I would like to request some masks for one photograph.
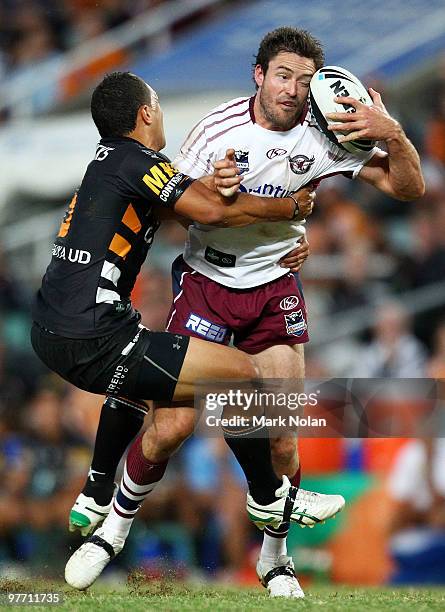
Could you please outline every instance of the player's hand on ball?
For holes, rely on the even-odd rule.
[[[344,133],[338,137],[338,142],[348,142],[360,139],[385,141],[395,137],[401,129],[399,124],[387,111],[378,92],[369,87],[369,93],[373,102],[372,106],[367,105],[354,98],[341,96],[335,98],[335,102],[344,105],[350,105],[356,110],[353,112],[328,113],[325,118],[340,122],[329,125],[327,130]]]
[[[214,163],[214,183],[217,190],[224,198],[232,198],[237,192],[242,179],[239,174],[239,170],[236,164],[235,157],[235,153],[234,149],[228,149],[224,159],[218,160]]]
[[[308,185],[308,186],[303,188],[298,191],[293,193],[292,196],[298,203],[299,214],[293,219],[299,221],[303,220],[311,214],[312,214],[316,193],[312,186]]]
[[[306,237],[303,237],[296,248],[291,251],[283,257],[280,261],[280,266],[288,269],[292,272],[298,272],[309,255],[310,253],[309,244],[306,239]]]

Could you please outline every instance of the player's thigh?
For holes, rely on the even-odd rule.
[[[252,380],[260,374],[257,365],[257,356],[250,356],[236,349],[201,340],[191,337],[186,355],[180,372],[173,399],[179,401],[193,397],[195,381],[200,380],[222,380],[226,379],[239,380]]]
[[[202,380],[222,380],[226,379],[251,380],[258,377],[259,370],[256,365],[256,358],[233,348],[179,334],[173,334],[166,332],[150,332],[143,329],[137,355],[132,359],[126,359],[126,367],[130,375],[126,376],[126,384],[119,388],[120,395],[164,402],[168,401],[181,402],[185,400],[193,400],[196,382]]]
[[[268,348],[255,355],[255,359],[260,371],[261,378],[293,378],[301,381],[305,375],[304,344],[296,344],[294,345],[276,345]]]

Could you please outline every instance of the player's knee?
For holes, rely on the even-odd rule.
[[[187,439],[193,432],[195,427],[196,419],[196,415],[195,411],[190,410],[188,414],[184,414],[178,415],[175,421],[175,425],[174,429],[176,434],[176,438],[181,442]]]
[[[297,441],[295,437],[284,437],[271,440],[271,453],[272,461],[281,465],[286,465],[291,463],[295,461],[297,456]]]
[[[237,373],[238,371],[240,379],[246,379],[251,380],[255,379],[260,378],[260,367],[255,356],[245,354],[241,362],[237,368]]]
[[[173,452],[193,433],[195,425],[195,415],[194,411],[190,411],[190,414],[172,414],[172,418],[164,419],[160,422],[156,423],[156,431],[155,436],[157,448],[165,452],[169,451]]]

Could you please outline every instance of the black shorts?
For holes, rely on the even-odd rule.
[[[72,339],[57,335],[34,323],[31,332],[32,346],[39,357],[49,368],[74,385],[86,391],[99,394],[126,397],[132,399],[172,400],[176,385],[189,344],[189,337],[165,332],[152,332],[141,325],[136,323],[119,332],[97,338],[81,339]]]

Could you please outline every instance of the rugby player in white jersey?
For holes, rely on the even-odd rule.
[[[363,138],[385,141],[387,153],[376,148],[360,159],[332,144],[315,126],[308,111],[307,98],[310,80],[315,71],[323,65],[323,52],[319,42],[308,33],[294,28],[280,28],[266,36],[260,44],[254,71],[257,92],[255,96],[232,100],[211,111],[194,127],[174,163],[180,170],[196,178],[213,173],[213,163],[225,157],[226,149],[234,148],[236,162],[242,178],[241,190],[273,197],[293,194],[305,186],[318,184],[321,179],[337,174],[364,180],[394,198],[404,200],[416,199],[423,194],[424,185],[417,153],[400,126],[387,112],[377,92],[370,90],[374,105],[370,108],[350,98],[339,98],[339,103],[352,104],[356,110],[355,114],[337,113],[330,118],[340,122],[330,129],[346,132],[345,140]],[[304,222],[280,222],[275,224],[261,223],[241,229],[227,229],[195,224],[191,226],[183,259],[175,262],[174,273],[179,282],[167,325],[168,331],[204,338],[215,342],[228,343],[232,335],[236,347],[255,356],[261,361],[261,375],[266,378],[304,378],[303,344],[308,341],[306,310],[298,279],[279,263],[305,234]],[[227,436],[226,440],[242,466],[249,484],[248,505],[250,514],[255,512],[255,501],[267,503],[257,482],[258,464],[264,465],[264,454],[271,454],[278,488],[283,474],[297,487],[299,483],[299,464],[296,439],[292,437],[242,439]],[[287,524],[276,528],[266,527],[257,573],[272,596],[303,597],[286,549]],[[234,172],[230,164],[223,165],[218,173],[222,184],[233,185]],[[184,440],[194,428],[182,410]],[[309,494],[308,502],[315,509],[317,494]]]

